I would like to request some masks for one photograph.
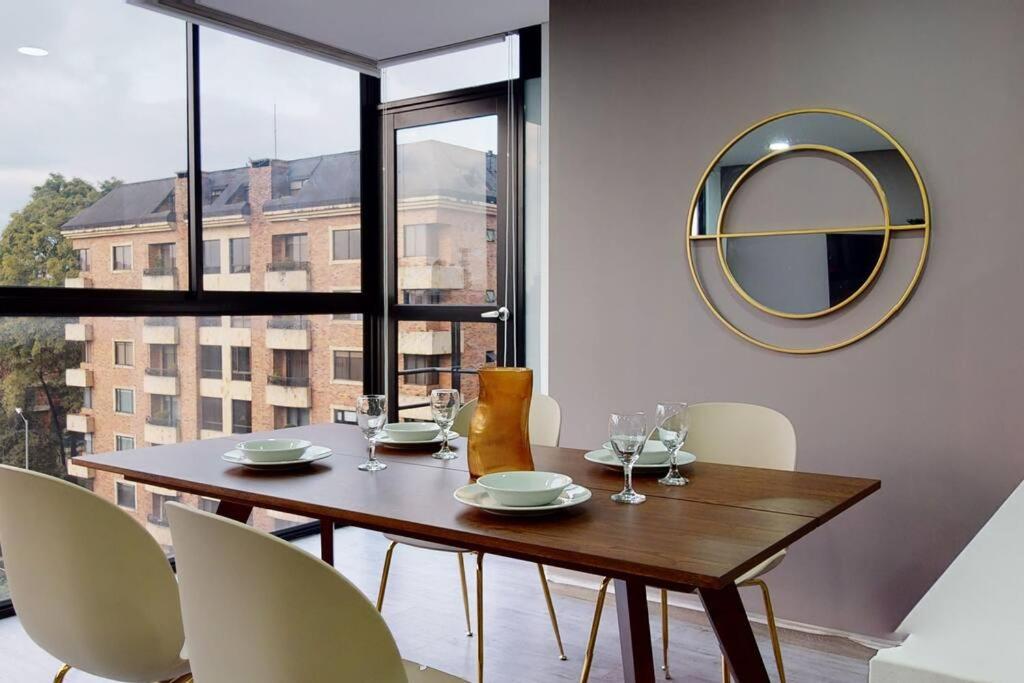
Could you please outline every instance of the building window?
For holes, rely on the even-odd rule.
[[[161,526],[168,526],[165,507],[165,502],[178,502],[178,496],[174,495],[167,495],[152,493],[152,511],[148,517],[148,522]]]
[[[304,233],[278,235],[272,236],[272,267],[279,270],[303,268],[308,265],[309,257],[308,235]]]
[[[198,501],[198,509],[211,514],[216,514],[220,500],[204,497],[200,497]]]
[[[220,432],[223,431],[223,407],[221,398],[205,397],[201,397],[200,406],[201,418],[201,429]]]
[[[404,226],[404,245],[403,254],[407,257],[435,257],[439,256],[437,226],[433,224],[415,224]]]
[[[486,242],[496,242],[496,229],[491,228],[487,228],[485,232],[486,236]]]
[[[333,314],[332,320],[337,321],[360,322],[363,320],[363,314],[359,313],[343,313],[339,314]]]
[[[199,327],[220,327],[222,324],[221,316],[198,316],[197,323]]]
[[[90,268],[89,249],[75,249],[74,252],[78,268],[81,273],[88,272]]]
[[[404,370],[416,370],[426,368],[433,368],[441,366],[441,355],[426,355],[404,354]],[[435,385],[439,383],[439,373],[436,371],[423,371],[404,375],[406,384],[426,386],[431,385]]]
[[[180,415],[178,398],[174,396],[154,394],[150,398],[150,415],[147,421],[150,424],[166,427],[177,427]]]
[[[309,386],[309,355],[307,351],[295,350],[285,350],[275,349],[273,353],[273,375],[268,378],[268,383],[285,386]]]
[[[333,376],[334,380],[342,380],[363,381],[363,355],[362,351],[343,351],[335,350],[333,353]]]
[[[290,196],[294,196],[298,194],[301,190],[308,178],[300,178],[302,179],[291,180],[289,184],[289,192]]]
[[[245,434],[252,432],[252,416],[251,401],[241,400],[232,400],[232,433],[237,434]]]
[[[230,239],[229,244],[230,273],[249,273],[251,268],[250,255],[250,239],[247,237]]]
[[[403,290],[403,303],[409,305],[433,305],[442,303],[442,291],[434,289],[429,289],[425,290]]]
[[[91,363],[92,361],[93,349],[92,342],[87,341],[83,343],[83,355],[82,362],[87,363]]]
[[[146,374],[157,376],[171,377],[177,375],[177,346],[172,344],[150,344],[150,364]]]
[[[128,271],[132,269],[132,245],[121,245],[112,247],[112,270],[117,271]]]
[[[497,362],[496,352],[491,350],[485,351],[485,363],[492,364]]]
[[[176,245],[173,243],[163,243],[159,244],[152,244],[148,246],[149,258],[149,266],[144,272],[145,275],[157,276],[166,276],[173,275],[175,271],[176,257]]]
[[[332,257],[334,261],[359,259],[361,252],[361,229],[341,229],[332,231]]]
[[[93,434],[89,433],[85,433],[83,440],[83,454],[91,454],[94,452],[93,447]]]
[[[234,328],[250,329],[252,325],[251,316],[230,316],[230,326]]]
[[[496,303],[496,295],[495,290],[487,289],[485,292],[485,303]]]
[[[205,274],[219,274],[221,271],[221,259],[220,240],[203,240],[203,270]]]
[[[134,449],[135,445],[135,440],[133,436],[116,435],[115,442],[115,449],[118,451],[124,451]]]
[[[222,351],[220,346],[204,345],[200,345],[200,374],[202,378],[213,379],[222,379]]]
[[[128,482],[118,481],[115,483],[116,495],[116,502],[118,506],[132,510],[136,510],[136,488],[135,484]]]
[[[300,426],[304,426],[309,424],[309,409],[305,408],[300,408],[282,407],[278,406],[274,408],[274,428],[277,429]]]
[[[126,388],[115,388],[115,412],[125,414],[134,414],[134,390]]]
[[[231,349],[231,366],[232,380],[243,381],[251,381],[251,349],[248,347],[241,347],[233,346]]]
[[[93,406],[93,393],[91,387],[85,387],[83,390],[83,400],[82,405],[83,409],[91,409]]]
[[[114,341],[114,365],[124,367],[132,367],[134,364],[133,342],[129,341]]]
[[[357,424],[358,420],[357,411],[350,409],[333,409],[333,419],[334,423],[345,424]]]

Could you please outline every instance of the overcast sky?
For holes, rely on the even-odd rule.
[[[24,206],[33,188],[54,171],[95,182],[113,176],[128,182],[171,176],[186,167],[185,22],[114,0],[34,0],[30,2],[3,2],[0,14],[0,229],[6,225],[10,213]],[[290,159],[358,149],[358,74],[342,67],[211,30],[203,30],[202,40],[203,167],[212,170],[244,166],[248,160],[275,156],[275,108],[276,104],[276,157]],[[395,98],[496,80],[508,71],[508,48],[497,44],[476,49],[472,56],[448,55],[388,69],[384,87]],[[445,140],[484,150],[494,149],[494,126],[480,122],[445,129]],[[47,57],[29,57],[16,52],[23,45],[48,49]],[[408,139],[433,137],[421,133]]]

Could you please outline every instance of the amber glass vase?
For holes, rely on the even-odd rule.
[[[468,460],[471,479],[494,472],[534,469],[529,436],[529,418],[533,384],[532,370],[523,368],[492,368],[479,369],[479,398],[470,426],[468,441]]]

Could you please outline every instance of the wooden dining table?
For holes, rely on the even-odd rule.
[[[535,469],[563,473],[594,493],[588,502],[546,517],[501,517],[457,502],[452,493],[468,481],[465,439],[451,442],[460,457],[449,462],[433,459],[429,450],[377,448],[378,456],[389,468],[369,474],[356,468],[366,457],[366,442],[355,425],[326,424],[76,457],[79,466],[121,474],[129,480],[220,500],[216,513],[245,522],[255,506],[320,520],[322,559],[333,564],[333,529],[340,523],[613,578],[625,682],[653,683],[655,676],[646,587],[698,593],[732,674],[739,683],[768,683],[768,676],[734,580],[880,488],[878,480],[703,463],[698,461],[682,468],[691,483],[681,487],[659,486],[655,477],[635,476],[633,485],[648,498],[642,505],[618,505],[608,497],[622,488],[622,472],[584,460],[584,450],[533,446]],[[240,440],[268,436],[306,439],[333,449],[333,457],[294,471],[256,471],[223,461],[220,457]]]

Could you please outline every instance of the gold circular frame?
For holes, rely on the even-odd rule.
[[[686,249],[689,268],[699,294],[712,313],[734,334],[762,348],[783,353],[806,355],[836,350],[857,342],[881,327],[902,307],[914,290],[923,271],[930,243],[931,215],[927,192],[917,167],[902,146],[886,131],[869,120],[852,113],[828,108],[813,108],[787,111],[771,116],[752,125],[731,140],[710,163],[698,183],[691,202],[686,223]],[[883,232],[883,246],[872,272],[861,286],[846,299],[825,309],[808,313],[789,313],[768,307],[750,296],[736,280],[725,258],[723,243],[726,239],[790,235],[868,232]],[[815,151],[839,157],[856,168],[873,187],[882,209],[883,221],[880,226],[870,226],[777,230],[729,234],[725,231],[725,217],[729,204],[738,188],[760,167],[785,155],[809,151]],[[723,157],[735,144],[755,130],[773,121],[800,114],[829,114],[843,117],[867,126],[885,138],[902,157],[910,170],[919,189],[923,212],[923,224],[891,226],[888,199],[877,177],[861,162],[845,151],[821,144],[801,144],[766,154],[753,163],[737,178],[722,202],[715,235],[692,235],[692,227],[699,200],[710,175]],[[823,346],[810,348],[795,348],[776,345],[757,338],[740,329],[720,312],[711,300],[700,279],[693,254],[694,241],[715,239],[720,264],[730,284],[744,301],[763,312],[786,319],[808,319],[824,316],[846,306],[866,291],[877,278],[887,255],[894,231],[921,231],[923,240],[921,252],[915,272],[899,299],[881,318],[864,330],[844,340]]]

